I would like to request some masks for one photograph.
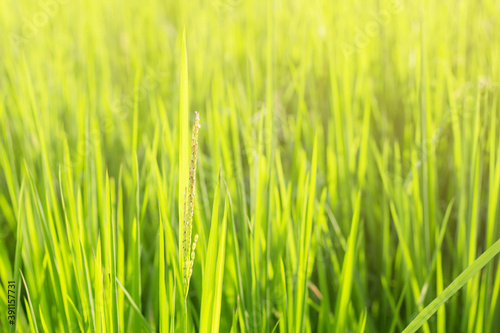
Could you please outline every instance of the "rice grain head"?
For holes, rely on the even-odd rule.
[[[195,256],[196,243],[198,239],[198,234],[195,235],[193,243],[191,245],[194,208],[195,186],[197,161],[198,139],[198,133],[200,126],[200,121],[198,112],[195,112],[195,124],[193,124],[191,150],[191,157],[189,175],[189,184],[187,189],[185,189],[184,200],[184,221],[183,246],[183,259],[184,257],[183,269],[184,296],[187,297],[192,270]]]

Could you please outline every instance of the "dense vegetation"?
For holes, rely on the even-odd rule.
[[[425,332],[500,332],[499,198],[500,176],[500,2],[493,0],[393,1],[303,1],[293,0],[131,1],[3,0],[0,9],[0,330],[14,332],[176,332],[389,332],[421,329]],[[8,281],[16,281],[16,324],[8,324]]]

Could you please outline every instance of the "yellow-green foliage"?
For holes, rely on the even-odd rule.
[[[0,332],[22,332],[342,332],[500,332],[500,211],[500,2],[496,0],[368,0],[364,1],[288,0],[133,1],[1,0],[0,5]],[[16,324],[8,323],[8,281],[15,281]]]

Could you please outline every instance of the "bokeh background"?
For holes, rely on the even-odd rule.
[[[499,237],[500,133],[500,2],[492,0],[396,1],[303,1],[287,0],[131,1],[3,0],[0,5],[0,280],[1,328],[22,332],[121,331],[320,332],[399,332]],[[423,326],[424,332],[494,332],[500,330],[500,268],[497,256]],[[195,109],[201,116],[193,230],[200,235],[189,294],[184,304],[179,274],[179,211],[182,201],[180,158],[190,156],[189,143],[182,134],[187,116],[192,127]],[[7,286],[9,279],[17,282],[16,325],[7,322]],[[205,285],[214,262],[222,264],[219,287]],[[214,238],[221,246],[211,258],[209,235],[215,222]],[[160,235],[165,238],[164,257],[160,255]],[[182,98],[181,75],[189,93]],[[188,71],[180,73],[185,54]]]

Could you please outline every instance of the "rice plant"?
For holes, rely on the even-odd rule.
[[[492,0],[453,0],[413,2],[400,0],[336,1],[309,0],[120,1],[6,0],[0,4],[0,332],[340,332],[500,332],[500,125],[500,2]]]

